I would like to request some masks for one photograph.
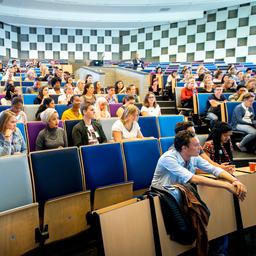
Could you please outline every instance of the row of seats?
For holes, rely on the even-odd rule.
[[[154,137],[154,138],[175,136],[174,130],[177,122],[181,122],[185,120],[183,115],[164,115],[157,118],[155,117],[139,117],[138,122],[141,128],[142,134],[146,137]],[[40,131],[46,127],[46,124],[40,121],[31,121],[25,125],[21,123],[17,124],[18,127],[21,131],[24,137],[25,141],[27,141],[28,147],[29,152],[35,151],[36,139]],[[72,128],[81,120],[68,120],[64,122],[60,121],[59,123],[59,127],[64,127],[67,135],[68,141],[68,146],[73,146],[72,135]],[[112,124],[119,118],[112,118],[108,119],[101,119],[100,122],[102,126],[108,141],[112,140]]]
[[[40,242],[48,243],[68,237],[85,230],[88,226],[84,215],[92,209],[97,209],[132,198],[133,190],[139,193],[150,186],[156,164],[160,156],[159,140],[154,139],[127,142],[84,146],[79,149],[75,147],[29,153],[29,166],[27,156],[23,155],[0,158],[0,197],[1,201],[0,216],[1,229],[0,234],[0,247],[4,255],[21,254],[38,246]],[[38,208],[43,224],[39,226]],[[35,228],[37,232],[37,242],[35,238]],[[18,222],[24,223],[20,228]],[[8,239],[9,235],[16,239]],[[11,228],[6,225],[11,222]]]

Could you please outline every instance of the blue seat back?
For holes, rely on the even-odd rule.
[[[118,103],[122,103],[123,98],[128,94],[117,94],[116,97],[117,95]]]
[[[78,151],[78,149],[74,147],[66,148],[60,149],[35,152],[30,153],[30,157],[33,176],[35,185],[36,199],[39,203],[39,204],[43,204],[47,200],[66,195],[77,192],[80,192],[84,190],[84,178],[82,173]]]
[[[9,109],[11,106],[6,106],[0,105],[0,113],[5,110]]]
[[[26,143],[27,141],[25,126],[23,123],[17,123],[16,125],[18,129],[19,127],[19,131],[20,130],[23,137]]]
[[[122,152],[120,143],[113,143],[109,144],[104,144],[88,146],[82,146],[81,149],[82,162],[84,167],[86,186],[86,188],[93,191],[97,188],[101,186],[112,185],[110,184],[120,183],[125,181],[124,167],[123,162]]]
[[[225,103],[226,115],[226,120],[224,120],[230,124],[232,119],[233,112],[236,106],[242,103],[240,102],[227,102]]]
[[[22,81],[22,86],[33,86],[34,82],[26,81]]]
[[[210,93],[198,93],[197,96],[197,112],[199,116],[202,116],[206,114],[208,109],[207,110],[207,105],[208,97],[212,94]]]
[[[23,98],[24,104],[34,104],[34,99],[38,96],[35,94],[23,94]]]
[[[33,203],[33,193],[30,172],[27,157],[26,155],[18,155],[12,156],[1,157],[0,160],[0,212]]]
[[[56,105],[55,104],[55,108],[59,115],[59,119],[61,119],[63,112],[70,108],[71,107],[66,105],[60,104]]]
[[[159,116],[158,119],[160,131],[160,137],[168,137],[175,136],[175,129],[176,123],[184,121],[184,116],[182,115],[162,115],[164,116]]]
[[[73,128],[77,123],[81,121],[82,120],[66,120],[64,123],[64,128],[67,136],[68,142],[68,146],[73,146],[72,132]]]
[[[208,111],[207,107],[208,97],[212,94],[210,93],[198,93],[197,98],[197,112],[199,116],[203,116],[206,115],[207,111]],[[229,96],[233,94],[231,93],[223,93],[223,94],[226,98],[228,101]]]
[[[174,143],[174,138],[176,137],[164,137],[159,139],[162,152],[162,154],[169,150],[169,149]]]
[[[147,140],[129,141],[123,143],[123,146],[127,171],[127,175],[128,181],[134,181],[134,190],[144,189],[150,186],[157,163],[160,156],[159,144],[157,139],[149,139]]]
[[[159,134],[158,130],[157,119],[156,117],[146,116],[144,117],[139,117],[138,123],[141,129],[143,136],[148,137],[152,137],[159,138]]]

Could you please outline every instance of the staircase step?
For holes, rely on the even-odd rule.
[[[173,103],[169,101],[157,101],[157,103],[158,103],[160,107],[173,107],[176,105],[171,104]]]
[[[165,115],[166,114],[177,114],[176,108],[170,107],[161,107],[161,113]]]

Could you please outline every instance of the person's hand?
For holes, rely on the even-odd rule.
[[[235,171],[235,165],[229,165],[229,163],[227,162],[223,163],[220,165],[221,168],[231,174],[233,174]]]
[[[4,132],[4,136],[6,140],[7,139],[9,141],[13,133],[13,130],[9,129],[5,129],[7,130]]]
[[[247,193],[247,189],[245,185],[243,184],[238,180],[235,181],[231,184],[235,187],[236,191],[236,193],[239,199],[243,201],[245,198]]]
[[[227,185],[228,192],[229,191],[234,194],[242,201],[245,199],[247,193],[247,189],[245,185],[240,182],[239,180],[235,180],[233,183],[229,183],[225,184]]]

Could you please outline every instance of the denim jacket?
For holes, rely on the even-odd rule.
[[[0,156],[11,155],[12,155],[17,152],[24,153],[28,152],[27,151],[27,149],[26,144],[22,135],[19,129],[17,127],[16,130],[13,134],[12,139],[11,141],[6,141],[3,134],[1,132],[0,135]]]

